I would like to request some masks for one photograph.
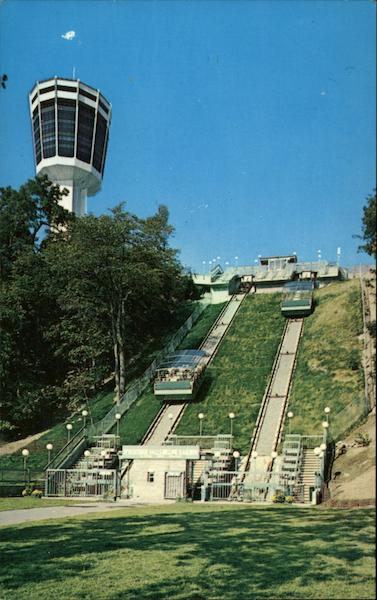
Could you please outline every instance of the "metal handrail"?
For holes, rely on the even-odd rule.
[[[48,463],[45,467],[44,470],[51,468],[57,468],[55,467],[51,467],[60,456],[71,446],[73,446],[68,453],[67,456],[70,454],[85,437],[85,427],[83,426],[61,449]],[[77,439],[80,434],[83,434],[78,441]],[[60,462],[63,460],[62,458],[58,461]]]

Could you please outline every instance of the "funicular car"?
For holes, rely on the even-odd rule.
[[[295,281],[290,281],[284,285],[284,297],[281,306],[281,311],[283,315],[289,318],[299,318],[307,316],[311,314],[313,310],[313,291],[314,285],[313,281],[303,280],[299,280]]]
[[[204,373],[208,358],[206,352],[199,350],[185,350],[176,352],[164,358],[156,370],[154,382],[154,395],[164,401],[189,401],[194,399],[203,380]]]

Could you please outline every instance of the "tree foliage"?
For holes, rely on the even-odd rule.
[[[364,240],[364,244],[360,245],[359,249],[376,258],[376,191],[374,194],[367,197],[367,204],[363,207],[362,228],[362,236],[359,237]]]
[[[32,429],[47,423],[91,394],[110,373],[114,373],[117,398],[120,402],[127,384],[128,365],[149,340],[162,331],[171,320],[182,301],[192,293],[190,279],[183,271],[175,251],[168,245],[172,231],[167,208],[162,205],[152,217],[142,219],[126,211],[121,204],[105,215],[76,218],[60,206],[61,191],[45,178],[36,177],[16,191],[10,188],[0,190],[0,400],[1,419],[5,428]]]

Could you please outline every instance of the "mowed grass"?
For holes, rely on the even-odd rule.
[[[100,600],[166,600],[242,600],[292,598],[299,599],[375,599],[374,578],[374,510],[319,510],[315,508],[303,509],[291,507],[254,507],[239,505],[176,505],[143,508],[135,507],[98,515],[40,522],[0,528],[0,597],[4,600],[30,600],[41,598]]]
[[[238,312],[212,363],[207,369],[204,380],[196,401],[188,405],[175,433],[182,435],[197,435],[199,431],[198,412],[204,413],[203,428],[203,435],[230,434],[229,412],[234,412],[236,416],[234,420],[234,446],[247,453],[251,436],[282,334],[285,320],[280,311],[281,294],[263,294],[247,297]]]
[[[120,421],[119,433],[122,444],[139,444],[161,407],[161,400],[156,398],[153,393],[152,385],[145,390],[145,391],[124,415]],[[198,348],[216,320],[225,304],[208,305],[183,340],[178,349],[182,350],[187,349],[194,349]]]
[[[351,280],[346,282],[336,283],[315,292],[316,306],[312,315],[305,319],[303,335],[299,349],[298,360],[289,403],[289,407],[295,415],[292,421],[292,431],[304,434],[319,434],[323,431],[321,424],[324,418],[324,407],[329,406],[331,410],[330,416],[331,436],[338,438],[365,413],[365,404],[363,395],[364,381],[361,360],[362,341],[358,338],[363,330],[359,280]]]
[[[54,506],[70,506],[75,505],[86,502],[82,499],[75,500],[63,499],[53,499],[37,498],[26,496],[27,497],[4,498],[0,498],[0,511],[18,510],[34,508],[42,508]]]

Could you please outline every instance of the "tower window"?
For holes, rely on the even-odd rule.
[[[97,119],[97,125],[96,130],[94,151],[93,160],[93,165],[100,173],[102,165],[107,128],[107,123],[105,118],[100,114],[98,114]]]
[[[56,152],[55,125],[55,104],[54,100],[50,101],[46,101],[41,104],[41,116],[42,138],[43,154],[43,158],[48,158],[54,156]]]
[[[74,100],[58,99],[58,152],[60,156],[74,157],[76,111],[76,103]]]
[[[78,125],[77,154],[77,158],[85,162],[90,163],[91,157],[93,135],[95,112],[93,108],[79,102]]]

